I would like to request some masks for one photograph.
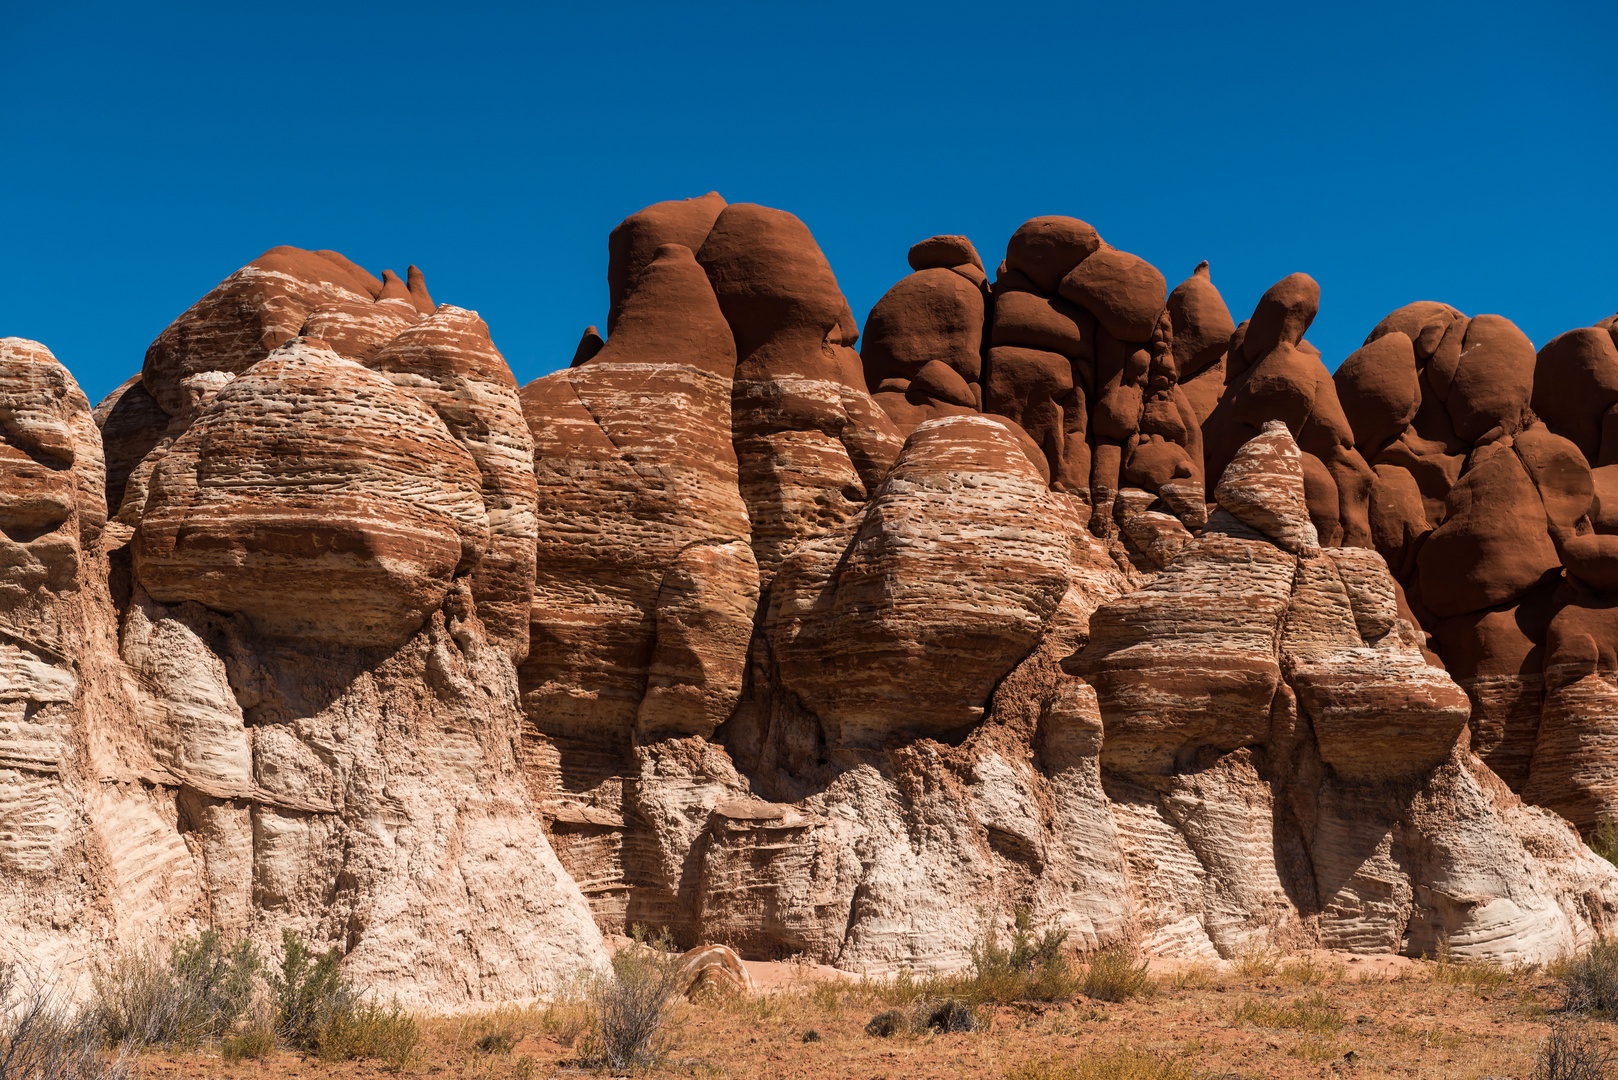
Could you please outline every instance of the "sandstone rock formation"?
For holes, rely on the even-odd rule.
[[[252,937],[273,954],[283,928],[299,929],[315,948],[339,947],[355,980],[410,1003],[532,995],[605,958],[600,932],[548,844],[519,769],[520,717],[515,660],[525,654],[535,552],[532,447],[511,376],[474,313],[431,306],[419,271],[377,282],[376,296],[334,296],[363,277],[342,258],[278,248],[225,282],[153,344],[147,374],[128,381],[95,412],[43,347],[9,338],[0,357],[0,405],[13,458],[6,481],[15,592],[0,613],[0,646],[18,653],[0,667],[0,694],[15,703],[0,780],[0,834],[20,839],[6,868],[0,940],[31,962],[81,976],[110,949],[136,947],[205,926]],[[121,502],[120,520],[104,529],[108,496]],[[114,448],[107,476],[96,420]]]
[[[1534,803],[1555,809],[1588,833],[1600,819],[1618,814],[1604,730],[1613,667],[1599,659],[1608,636],[1597,613],[1618,583],[1618,524],[1604,519],[1599,495],[1605,479],[1604,416],[1617,399],[1618,352],[1607,327],[1569,330],[1535,353],[1525,336],[1500,315],[1466,316],[1447,305],[1422,301],[1388,315],[1337,372],[1336,380],[1359,442],[1373,452],[1372,542],[1393,567],[1444,664],[1470,695],[1473,746],[1509,786]]]
[[[992,281],[967,237],[930,236],[859,330],[822,251],[797,217],[711,194],[631,214],[609,237],[607,334],[588,328],[566,367],[519,388],[477,313],[431,301],[420,270],[374,277],[337,254],[277,247],[234,274],[163,331],[137,374],[92,411],[63,367],[36,343],[0,340],[0,473],[0,945],[45,966],[73,965],[207,925],[275,949],[283,926],[340,949],[354,978],[408,1002],[529,996],[604,958],[601,931],[647,923],[724,960],[799,954],[861,972],[958,968],[982,926],[1024,910],[1083,950],[1126,941],[1154,954],[1212,958],[1256,945],[1301,946],[1541,960],[1618,926],[1618,874],[1577,833],[1618,812],[1618,447],[1618,356],[1613,319],[1534,349],[1507,320],[1420,303],[1391,314],[1335,373],[1304,337],[1322,299],[1306,274],[1283,277],[1238,327],[1202,263],[1178,286],[1074,217],[1034,217],[1012,235]]]
[[[1556,815],[1524,806],[1469,749],[1469,697],[1443,670],[1373,539],[1372,473],[1349,420],[1382,407],[1339,390],[1304,334],[1320,300],[1310,278],[1283,279],[1238,329],[1202,266],[1171,293],[1158,273],[1073,218],[1035,218],[1016,232],[993,286],[966,237],[932,236],[910,249],[912,271],[872,309],[857,368],[847,363],[854,336],[823,260],[795,218],[710,197],[648,208],[615,230],[609,279],[617,330],[523,392],[541,480],[541,541],[531,657],[523,668],[530,780],[561,858],[607,928],[651,921],[689,942],[722,940],[752,956],[800,953],[856,970],[957,966],[978,929],[978,911],[1025,908],[1085,949],[1127,938],[1163,954],[1228,955],[1255,942],[1419,952],[1446,938],[1463,954],[1521,958],[1549,955],[1611,923],[1618,879]],[[731,464],[704,371],[731,374]],[[693,723],[644,722],[670,687],[683,689]],[[678,554],[747,546],[757,562],[715,557],[688,571]],[[696,257],[713,297],[684,260],[704,227]],[[1480,391],[1471,420],[1504,408]],[[659,661],[672,631],[684,663]],[[632,316],[656,310],[655,332]]]

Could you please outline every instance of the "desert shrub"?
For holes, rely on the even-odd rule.
[[[636,925],[632,931],[634,943],[613,954],[611,976],[598,979],[588,993],[594,1025],[581,1044],[581,1057],[587,1062],[616,1069],[639,1069],[657,1067],[672,1049],[674,1039],[672,1024],[677,1003],[679,959],[666,929],[656,940],[648,941],[645,929]]]
[[[1237,952],[1231,959],[1236,972],[1244,978],[1256,981],[1273,975],[1280,969],[1282,958],[1280,951],[1257,943],[1250,943]]]
[[[242,1030],[223,1039],[220,1045],[221,1055],[226,1062],[237,1063],[246,1060],[262,1060],[270,1055],[276,1047],[276,1040],[273,1008],[266,1002],[261,1001],[250,1012]]]
[[[214,930],[172,944],[166,961],[151,948],[125,952],[93,975],[93,1012],[106,1040],[115,1045],[191,1045],[228,1034],[247,1012],[262,965],[259,954],[250,941],[242,940],[227,948]]]
[[[922,991],[947,996],[962,996],[977,1004],[992,1002],[1067,1000],[1075,994],[1079,986],[1064,948],[1068,932],[1048,928],[1037,936],[1033,933],[1031,916],[1026,908],[1016,911],[1010,945],[1003,945],[988,922],[970,950],[971,974],[952,986],[945,980]]]
[[[1603,818],[1598,823],[1590,839],[1589,846],[1595,853],[1610,862],[1618,866],[1618,819]]]
[[[1439,943],[1431,976],[1433,982],[1448,985],[1467,987],[1475,991],[1500,989],[1512,983],[1516,977],[1514,971],[1485,960],[1471,960],[1453,957],[1448,940],[1443,938]]]
[[[908,1012],[898,1009],[890,1009],[877,1014],[867,1024],[865,1028],[866,1034],[873,1037],[890,1037],[910,1031],[910,1020]]]
[[[1615,1064],[1613,1051],[1603,1048],[1582,1024],[1555,1024],[1538,1049],[1530,1080],[1607,1080],[1613,1071]]]
[[[1342,1013],[1323,993],[1317,992],[1309,997],[1295,999],[1290,1005],[1274,1005],[1249,999],[1245,1001],[1234,1010],[1231,1019],[1236,1024],[1247,1022],[1262,1027],[1295,1029],[1318,1035],[1335,1034],[1343,1025]]]
[[[959,998],[923,999],[914,1002],[907,1008],[886,1010],[874,1016],[865,1029],[868,1035],[885,1038],[903,1034],[921,1034],[931,1031],[946,1033],[978,1031],[985,1026],[985,1021],[979,1010],[967,1001]]]
[[[1190,1072],[1182,1063],[1125,1047],[1104,1053],[1095,1053],[1067,1058],[1048,1057],[1028,1060],[1008,1068],[1005,1073],[1006,1080],[1189,1080]]]
[[[284,955],[278,971],[268,979],[275,1013],[274,1029],[279,1038],[293,1048],[314,1054],[327,1062],[372,1058],[382,1059],[395,1068],[402,1068],[412,1055],[419,1040],[418,1024],[395,1003],[385,1006],[367,1000],[341,973],[338,954],[335,948],[315,958],[299,934],[287,928],[282,935]]]
[[[1558,965],[1566,1006],[1570,1011],[1596,1014],[1608,1017],[1618,1017],[1618,938],[1600,937],[1583,953],[1575,956],[1562,965]]]
[[[25,982],[14,963],[0,961],[0,1080],[121,1080],[132,1075],[127,1047],[110,1053],[105,1051],[100,1025],[92,1009],[76,1011],[63,1004],[43,985]]]
[[[358,1005],[359,994],[340,972],[338,951],[333,949],[315,958],[299,933],[285,928],[282,933],[283,958],[278,971],[270,977],[269,982],[276,1013],[275,1028],[280,1039],[297,1050],[315,1051],[325,1028],[337,1015],[351,1011]]]
[[[385,1007],[373,1001],[356,1001],[352,1006],[332,1012],[318,1031],[313,1049],[316,1057],[325,1062],[338,1062],[362,1059],[380,1059],[396,1070],[401,1069],[412,1059],[419,1039],[418,1025],[414,1018],[403,1012],[396,1001]]]
[[[1087,969],[1079,988],[1087,997],[1114,1002],[1121,1002],[1135,996],[1150,996],[1156,992],[1156,984],[1148,974],[1146,960],[1136,962],[1130,950],[1123,946],[1110,946],[1091,955]]]

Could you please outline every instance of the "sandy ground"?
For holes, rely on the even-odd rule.
[[[758,991],[747,998],[708,999],[679,1006],[673,1047],[664,1065],[650,1075],[769,1080],[916,1078],[1062,1078],[1086,1062],[1116,1061],[1120,1052],[1134,1053],[1137,1071],[1110,1080],[1245,1080],[1253,1077],[1528,1079],[1537,1049],[1553,1023],[1564,1022],[1559,984],[1546,972],[1465,969],[1400,958],[1316,954],[1273,964],[1267,973],[1256,966],[1151,964],[1159,988],[1154,995],[1113,1004],[1079,997],[1063,1004],[1029,1003],[986,1009],[987,1031],[878,1038],[865,1034],[865,1024],[886,1006],[846,973],[808,965],[749,963]],[[420,1019],[424,1036],[416,1058],[402,1070],[408,1076],[452,1078],[598,1076],[580,1064],[577,1044],[582,1008],[554,1005],[502,1008],[492,1013]],[[391,1073],[381,1062],[324,1063],[281,1050],[262,1062],[225,1063],[214,1051],[185,1054],[146,1054],[139,1065],[147,1077],[370,1077]],[[480,1051],[476,1043],[497,1028],[515,1036],[508,1052]],[[1592,1021],[1588,1028],[1604,1046],[1615,1047],[1613,1026]]]

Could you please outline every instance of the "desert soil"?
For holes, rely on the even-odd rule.
[[[1277,963],[1267,974],[1252,965],[1154,965],[1157,993],[1121,1003],[1087,1000],[1002,1006],[986,1010],[990,1026],[979,1032],[876,1038],[863,1030],[871,1017],[889,1006],[830,969],[784,964],[748,964],[761,990],[747,999],[710,999],[680,1004],[674,1048],[654,1076],[782,1080],[790,1078],[1026,1078],[1074,1076],[1071,1069],[1133,1050],[1137,1069],[1079,1073],[1100,1080],[1150,1080],[1151,1074],[1193,1080],[1312,1077],[1520,1078],[1530,1077],[1537,1048],[1554,1023],[1564,1022],[1559,984],[1547,971],[1455,968],[1428,962],[1318,954]],[[535,1078],[598,1075],[581,1065],[575,1044],[580,1008],[562,1005],[500,1008],[496,1013],[420,1018],[423,1035],[417,1058],[401,1071],[405,1076],[453,1078]],[[139,1066],[146,1077],[201,1078],[292,1077],[337,1078],[391,1075],[381,1062],[327,1063],[281,1050],[261,1062],[227,1063],[214,1052],[143,1055]],[[516,1036],[508,1052],[487,1052],[476,1045],[495,1029]],[[1588,1031],[1612,1049],[1613,1026],[1591,1021]]]

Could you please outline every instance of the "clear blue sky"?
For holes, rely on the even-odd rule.
[[[732,4],[51,4],[0,2],[0,333],[44,340],[97,399],[138,368],[149,340],[220,278],[275,244],[336,248],[374,271],[420,264],[436,299],[478,309],[523,383],[568,361],[582,327],[605,320],[606,233],[648,202],[708,192],[792,210],[814,230],[859,318],[904,272],[907,246],[933,233],[967,233],[993,268],[1012,229],[1028,216],[1061,212],[1090,220],[1112,244],[1149,258],[1175,283],[1204,257],[1238,321],[1272,281],[1300,269],[1321,280],[1324,306],[1311,336],[1334,366],[1389,309],[1419,298],[1512,317],[1536,343],[1618,309],[1618,3],[1511,4],[758,3]]]

